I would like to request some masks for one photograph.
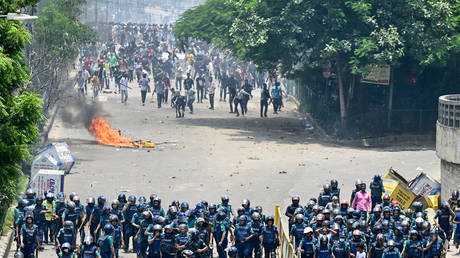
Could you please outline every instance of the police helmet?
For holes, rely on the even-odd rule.
[[[62,244],[61,249],[63,249],[63,251],[65,251],[69,252],[71,248],[71,247],[70,243],[66,242],[67,243]]]
[[[132,195],[131,194],[128,198],[129,203],[130,202],[134,202],[135,204],[136,200],[136,196]]]
[[[120,193],[122,194],[119,194],[117,199],[121,202],[126,202],[126,195],[124,193]]]
[[[77,195],[77,193],[75,192],[71,192],[69,195],[69,200],[72,201],[73,201],[73,197]]]
[[[303,223],[304,219],[304,215],[302,214],[298,214],[295,216],[295,220],[297,221],[301,220]]]
[[[395,245],[395,241],[391,239],[391,240],[388,241],[387,245],[390,246],[394,247]]]
[[[22,207],[23,208],[27,206],[28,202],[26,199],[20,199],[18,203],[19,207]]]
[[[181,209],[184,208],[185,209],[189,209],[189,204],[186,202],[182,202],[180,205]]]
[[[247,219],[246,215],[241,215],[239,218],[240,223],[242,221],[246,222],[247,220]]]
[[[418,232],[415,230],[410,230],[409,233],[410,236],[414,235],[418,235]]]
[[[258,221],[260,218],[260,214],[258,212],[254,212],[251,216],[253,220]]]
[[[241,206],[247,205],[249,208],[250,204],[250,203],[249,199],[243,199],[241,204],[243,205]]]
[[[118,208],[120,204],[119,200],[113,200],[111,204],[112,208],[114,204],[115,205],[116,205]]]
[[[164,227],[165,232],[168,231],[170,232],[168,233],[172,232],[173,228],[172,225],[169,224]]]
[[[145,211],[141,213],[143,214],[142,215],[144,219],[150,219],[150,214],[151,216],[150,212],[146,211]]]
[[[146,197],[144,196],[140,196],[138,202],[144,204],[146,203]]]
[[[114,221],[118,222],[119,219],[117,215],[114,214],[110,216],[109,219],[110,221]]]
[[[25,193],[28,197],[32,197],[35,196],[36,193],[35,193],[34,189],[30,188],[28,188]]]
[[[306,227],[304,230],[304,234],[311,233],[313,233],[313,229],[310,227]]]
[[[153,230],[156,231],[160,231],[161,233],[162,229],[162,226],[158,224],[156,224],[153,226]]]
[[[19,250],[17,250],[14,254],[14,258],[24,258],[24,254]]]
[[[69,220],[65,221],[63,225],[65,227],[63,228],[69,229],[73,228],[74,225],[72,221],[67,221]]]
[[[47,193],[46,195],[46,199],[52,201],[50,200],[54,200],[54,195],[51,193]]]
[[[323,187],[323,189],[325,192],[329,192],[331,188],[331,185],[329,184],[324,184]]]
[[[238,253],[238,249],[234,246],[233,246],[229,248],[228,252],[228,256],[232,257],[236,257]]]
[[[89,197],[87,201],[87,204],[95,204],[95,199],[93,197]]]
[[[177,207],[175,206],[170,206],[169,209],[169,213],[174,214],[175,214],[179,211],[177,211]]]
[[[330,182],[331,187],[337,187],[338,185],[338,181],[336,179],[332,179]]]
[[[103,230],[105,234],[109,234],[112,233],[113,229],[112,225],[108,224],[106,224],[103,228]]]
[[[221,197],[221,201],[224,203],[228,203],[229,201],[229,196],[227,195],[225,195]]]
[[[69,201],[67,204],[67,208],[70,210],[74,210],[76,206],[76,205],[73,201]]]
[[[268,223],[268,221],[272,221],[274,224],[274,217],[272,216],[268,216],[266,219],[266,223]]]
[[[201,223],[205,223],[205,219],[201,217],[197,218],[196,222],[197,224]]]
[[[87,245],[91,245],[93,242],[93,237],[90,235],[86,235],[84,239],[84,244]]]

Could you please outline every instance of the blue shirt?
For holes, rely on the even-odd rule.
[[[276,87],[273,87],[271,90],[271,92],[274,98],[281,98],[281,97],[280,93],[281,89]]]
[[[453,220],[457,222],[460,222],[460,213],[456,214]],[[460,234],[460,226],[457,224],[455,231],[455,234]]]

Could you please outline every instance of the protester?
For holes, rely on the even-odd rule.
[[[146,97],[148,92],[150,92],[150,84],[149,86],[150,81],[147,77],[147,74],[143,74],[142,77],[143,78],[138,81],[141,91],[141,98],[142,106],[146,105],[145,104]]]

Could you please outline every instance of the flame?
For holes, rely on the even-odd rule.
[[[96,137],[97,141],[101,144],[120,147],[131,147],[136,148],[140,146],[131,139],[126,137],[121,136],[118,130],[115,130],[110,127],[107,120],[98,117],[92,118],[92,123],[89,128],[89,131]]]

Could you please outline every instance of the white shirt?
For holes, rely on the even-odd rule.
[[[128,83],[128,79],[126,77],[122,77],[120,81],[120,90],[127,90]]]

